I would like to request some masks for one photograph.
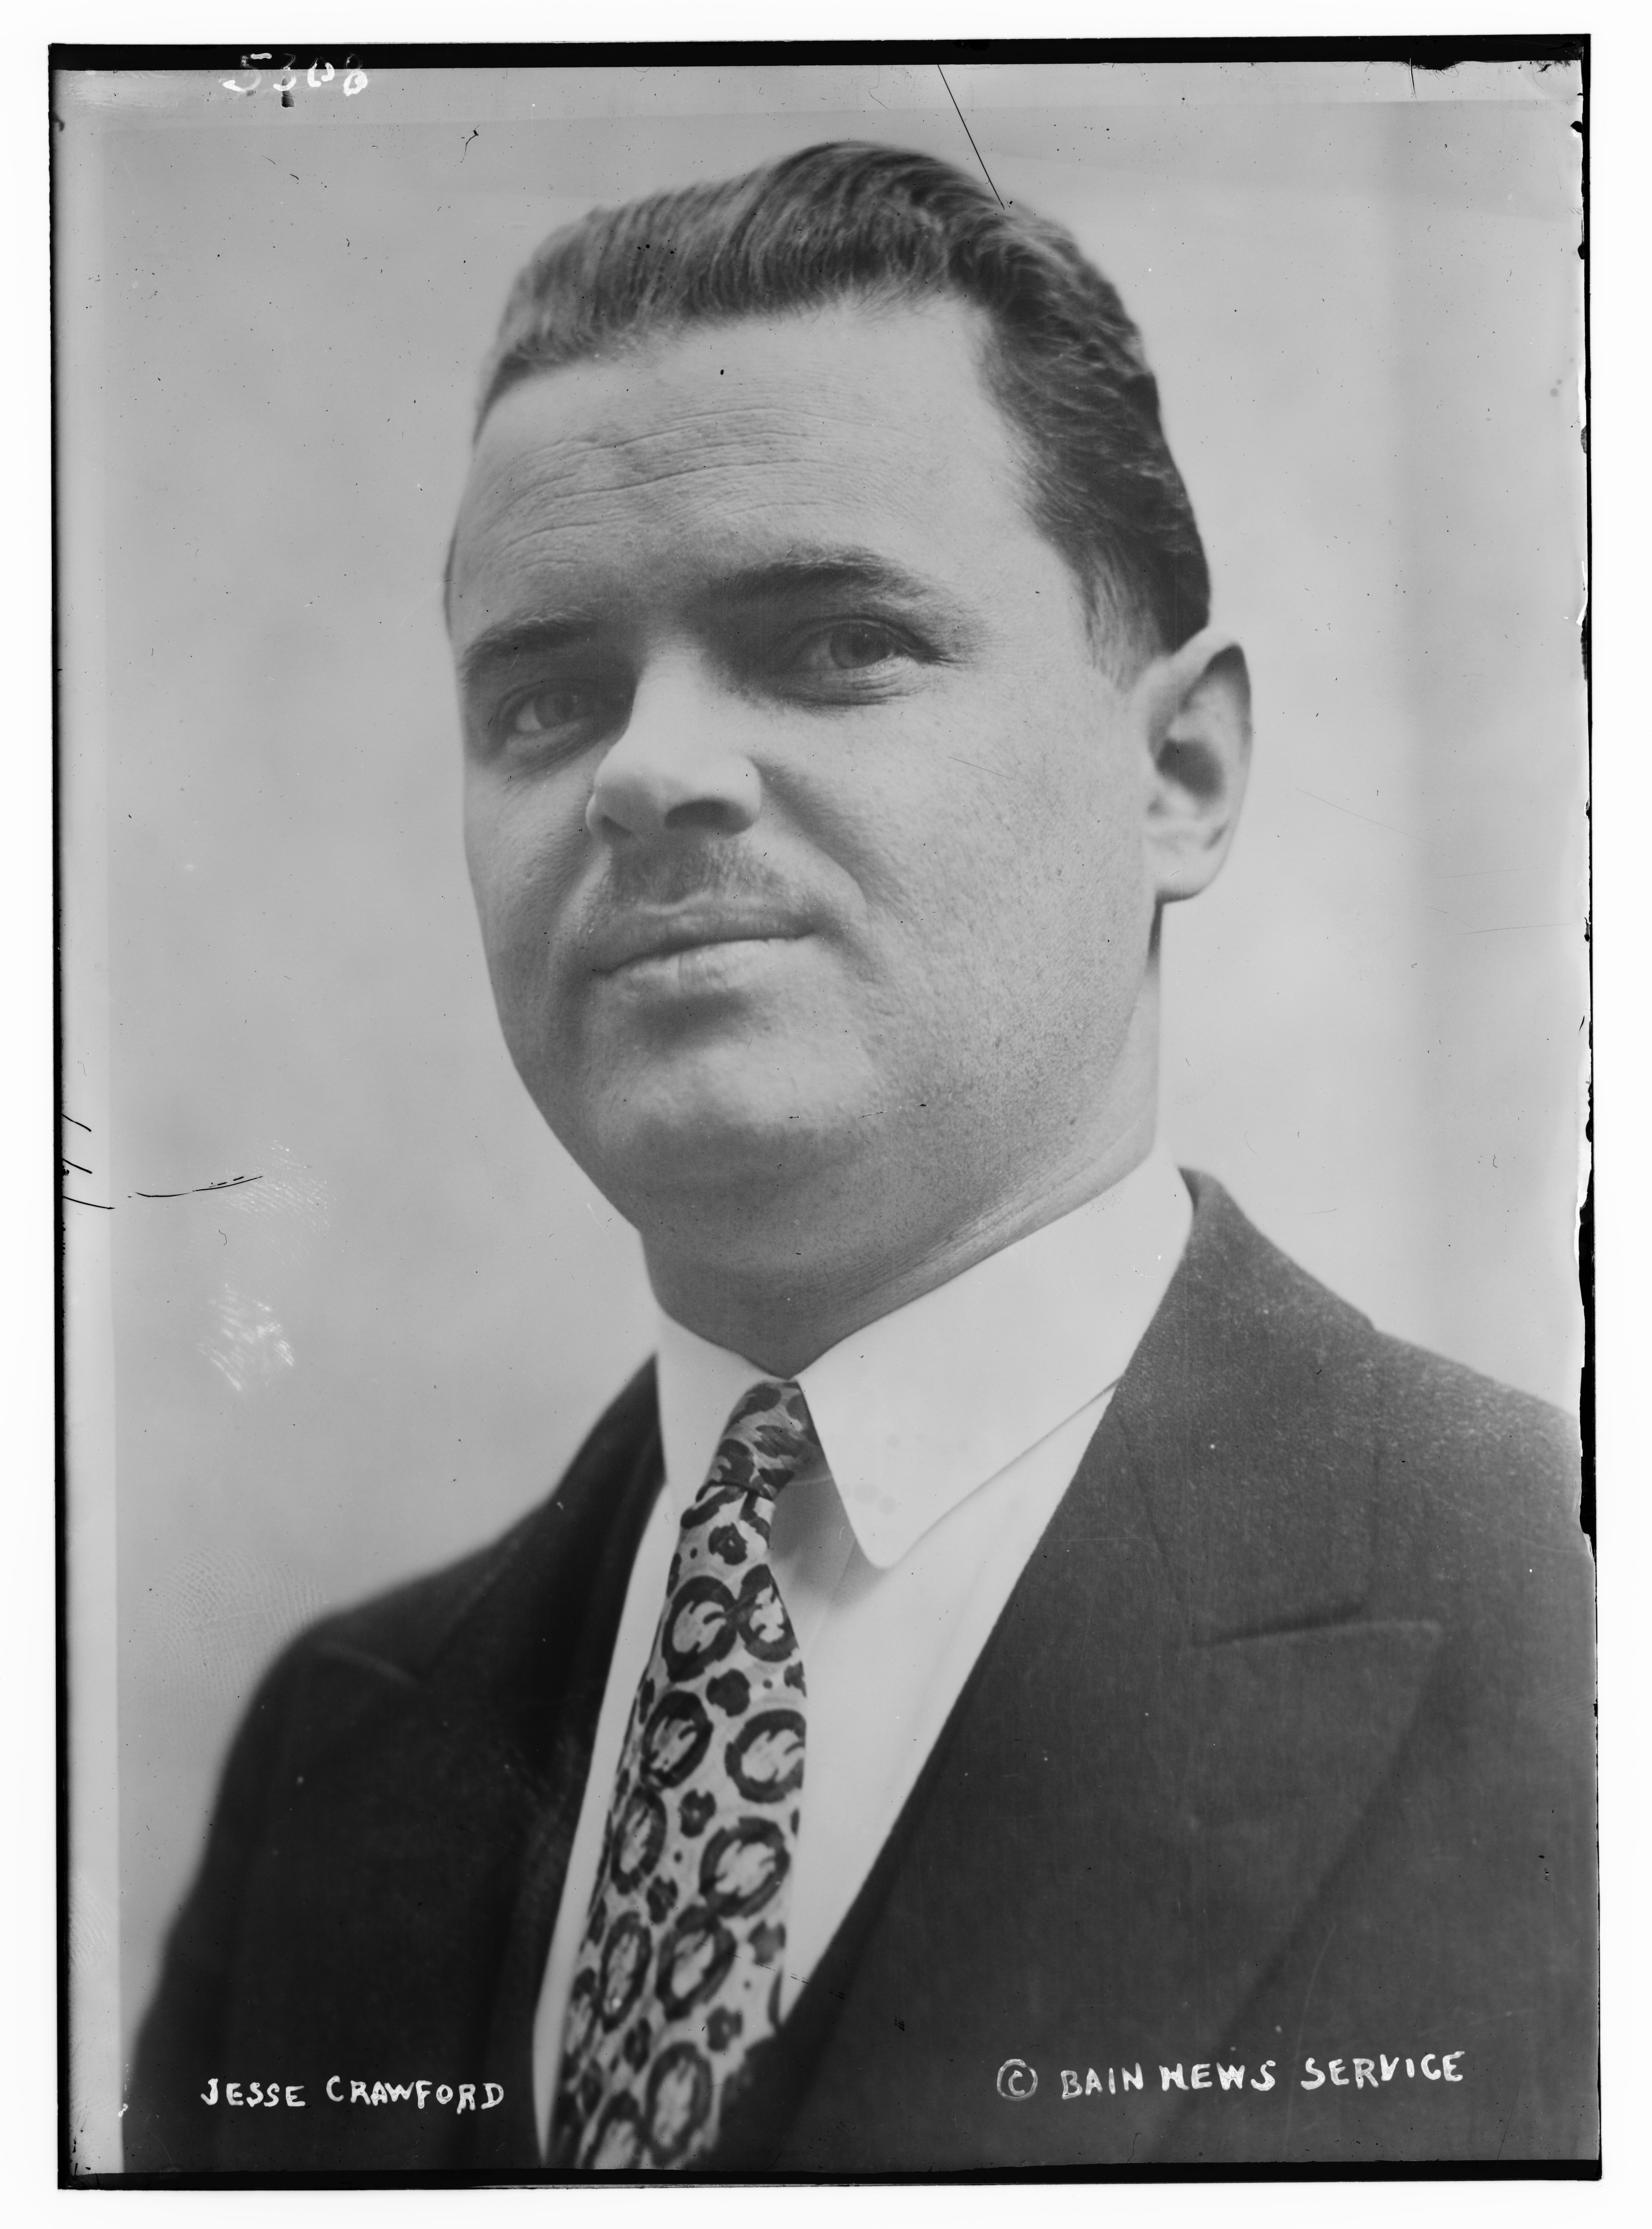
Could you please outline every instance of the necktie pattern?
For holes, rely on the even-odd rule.
[[[797,1641],[767,1559],[775,1496],[823,1458],[802,1391],[794,1384],[764,1381],[736,1404],[704,1484],[682,1519],[660,1625],[628,1724],[566,2020],[552,2149],[554,2166],[618,2169],[688,2165],[710,2149],[752,2047],[778,2027],[780,1966],[804,1763],[807,1693]]]

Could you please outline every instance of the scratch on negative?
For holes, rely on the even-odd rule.
[[[1472,935],[1565,928],[1574,929],[1580,924],[1566,921],[1547,922],[1494,924],[1484,927],[1466,928],[1461,933]]]
[[[945,74],[944,68],[938,62],[936,67],[962,126],[989,187],[1002,209],[1005,207],[1002,197],[989,173]]]
[[[1506,2119],[1494,2160],[1499,2162],[1513,2122],[1514,2116],[1524,2088],[1525,2078],[1523,2074],[1516,2086],[1515,2094]]]
[[[1410,832],[1398,825],[1324,796],[1299,783],[1292,785],[1299,793],[1332,809],[1399,835],[1409,840]]]
[[[262,1181],[263,1177],[261,1173],[241,1175],[178,1192],[156,1192],[139,1191],[131,1196],[150,1199],[170,1199],[222,1191]]]
[[[1317,1981],[1317,1977],[1330,1942],[1335,1933],[1337,1923],[1334,1923],[1326,1937],[1316,1962],[1303,2000],[1298,2027],[1297,2042],[1293,2053],[1293,2065],[1300,2059],[1303,2038],[1305,2032],[1307,2014]],[[1293,2082],[1290,2091],[1284,2135],[1284,2142],[1288,2145],[1297,2091]]]

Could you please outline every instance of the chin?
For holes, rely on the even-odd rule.
[[[547,1120],[605,1195],[625,1213],[627,1198],[658,1204],[671,1198],[768,1191],[820,1175],[852,1154],[865,1134],[864,1117],[842,1084],[805,1092],[772,1066],[740,1075],[720,1064],[685,1076],[610,1082],[593,1108],[571,1130],[547,1108]]]

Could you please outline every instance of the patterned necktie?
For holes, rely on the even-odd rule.
[[[803,1661],[767,1558],[775,1498],[790,1482],[823,1461],[803,1392],[794,1383],[761,1382],[736,1404],[704,1484],[682,1519],[658,1632],[627,1726],[566,2021],[552,2151],[554,2166],[617,2169],[689,2165],[710,2149],[754,2047],[779,2025],[780,1966],[804,1763],[806,1704]]]

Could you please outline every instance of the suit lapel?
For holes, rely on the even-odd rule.
[[[471,2159],[479,2168],[515,2173],[541,2165],[533,2101],[533,2025],[581,1804],[617,1632],[637,1548],[663,1475],[652,1365],[647,1369],[644,1429],[624,1452],[624,1468],[615,1476],[611,1457],[592,1468],[583,1532],[571,1558],[585,1597],[575,1644],[554,1689],[558,1705],[543,1756],[542,1798],[532,1827],[500,1974],[487,2051],[487,2074],[505,2093],[495,2117],[475,2123]]]
[[[829,1956],[815,1980],[842,1998],[834,2027],[807,1989],[797,2010],[823,2035],[811,2088],[776,2163],[804,2170],[1142,2160],[1162,2142],[1185,2093],[1162,2084],[1159,2068],[1213,2059],[1345,1847],[1402,1741],[1425,1686],[1437,1636],[1430,1627],[1360,1622],[1373,1560],[1374,1397],[1364,1324],[1271,1249],[1208,1179],[1194,1179],[1197,1212],[1188,1254],[1060,1507],[1021,1579],[845,1936],[860,1935],[848,1963]],[[1064,2104],[1060,2070],[1141,2066],[1146,2086],[1079,2111]],[[1012,2056],[1038,2068],[1041,2086],[1026,2104],[1002,2100],[995,2079]]]

